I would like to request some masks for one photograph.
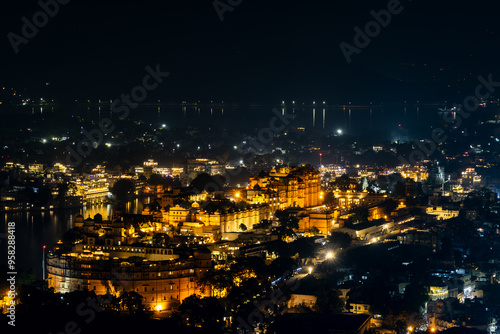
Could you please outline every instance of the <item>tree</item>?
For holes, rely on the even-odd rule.
[[[191,295],[183,300],[182,304],[177,308],[187,325],[192,326],[212,329],[223,325],[224,309],[217,298],[211,297],[201,298],[197,295]]]
[[[153,185],[159,185],[164,184],[166,183],[166,179],[162,176],[159,174],[152,174],[149,179],[148,182],[148,184]]]
[[[291,254],[294,255],[298,253],[300,258],[314,257],[316,250],[317,244],[314,243],[314,239],[312,238],[301,238],[289,244],[288,244]]]
[[[398,206],[398,202],[392,199],[389,199],[387,200],[381,204],[381,207],[383,207],[388,215],[395,210]]]
[[[257,295],[263,295],[265,288],[264,284],[259,283],[256,278],[251,278],[244,281],[238,286],[233,286],[225,299],[227,303],[227,309],[238,309],[243,303],[251,302],[256,299]]]
[[[425,307],[425,303],[429,300],[428,288],[421,283],[415,282],[411,282],[405,289],[403,300],[407,307],[409,312],[419,312],[421,308]]]
[[[317,235],[321,234],[320,230],[315,226],[314,226],[309,230],[309,234],[310,233],[313,235]]]
[[[349,247],[351,245],[352,239],[349,234],[341,232],[332,232],[329,238],[331,244],[333,244],[335,248],[345,249]]]
[[[83,228],[81,227],[75,227],[65,232],[63,236],[63,241],[66,243],[74,243],[79,240],[83,240]]]
[[[268,268],[271,277],[281,277],[286,274],[291,274],[294,268],[296,268],[296,263],[292,258],[286,257],[278,257],[278,258],[272,261]]]
[[[288,309],[288,313],[312,313],[313,311],[312,309],[302,304],[300,304]]]
[[[149,313],[145,306],[143,302],[143,297],[138,293],[134,291],[125,291],[119,298],[119,303],[122,310],[128,311],[131,316],[141,316],[148,317]]]
[[[233,273],[230,271],[222,269],[213,269],[206,272],[199,280],[198,284],[202,293],[205,293],[206,289],[210,289],[211,296],[224,296],[233,285]]]
[[[246,231],[247,230],[247,226],[246,225],[242,223],[239,227],[241,231]]]
[[[333,314],[342,312],[345,305],[344,300],[340,297],[341,295],[340,291],[335,289],[321,289],[317,294],[317,299],[315,307],[315,310],[320,313],[328,313]]]
[[[111,189],[114,196],[116,196],[117,200],[122,201],[126,200],[127,198],[133,194],[134,188],[134,182],[128,179],[120,179],[113,185],[112,189]]]
[[[343,175],[335,179],[336,180],[332,182],[332,185],[338,188],[342,191],[348,190],[349,189],[351,184],[356,184],[356,181],[350,178],[347,174],[343,174]]]
[[[225,178],[221,175],[210,176],[209,174],[205,173],[201,173],[191,182],[191,186],[201,193],[205,190],[208,192],[213,192],[222,189],[226,182]]]
[[[169,239],[170,239],[168,235],[164,233],[155,233],[153,237],[153,245],[156,247],[162,247],[166,245],[164,244],[168,244]]]
[[[384,320],[383,322],[386,327],[393,329],[405,329],[407,328],[407,324],[409,317],[407,313],[408,312],[403,311],[395,313],[391,312],[385,316]]]
[[[277,210],[275,214],[279,221],[279,225],[276,229],[277,234],[282,240],[286,240],[289,237],[293,238],[297,234],[293,231],[299,228],[298,222],[299,222],[298,218],[290,214],[290,212],[286,210]]]

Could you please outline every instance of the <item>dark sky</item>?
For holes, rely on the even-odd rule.
[[[36,94],[48,94],[57,98],[92,98],[113,99],[140,83],[145,74],[145,66],[160,63],[162,69],[172,74],[151,96],[165,101],[194,100],[222,100],[238,102],[260,103],[294,99],[308,101],[325,99],[332,103],[342,103],[347,100],[364,101],[436,100],[471,94],[477,82],[476,76],[491,73],[500,79],[499,59],[500,47],[498,21],[493,1],[452,1],[402,0],[403,12],[393,16],[390,24],[379,33],[359,55],[353,55],[351,64],[347,64],[339,47],[342,41],[353,44],[355,25],[363,28],[372,18],[369,11],[386,9],[389,1],[359,1],[347,0],[299,1],[245,0],[231,12],[226,12],[224,22],[220,21],[211,1],[126,0],[116,1],[73,0],[59,8],[59,13],[15,54],[7,37],[8,32],[21,33],[23,15],[30,20],[40,7],[35,0],[2,1],[0,10],[1,60],[0,83],[20,89],[28,88]],[[46,82],[52,83],[47,88],[42,85]]]

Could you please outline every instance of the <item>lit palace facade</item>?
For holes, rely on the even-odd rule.
[[[56,293],[63,293],[86,290],[93,291],[98,295],[110,294],[117,296],[126,291],[134,291],[140,294],[144,299],[144,304],[152,309],[161,310],[170,309],[192,294],[201,294],[197,284],[200,277],[212,267],[211,252],[205,249],[196,250],[188,258],[180,260],[179,255],[175,255],[172,249],[145,247],[121,246],[106,246],[80,245],[83,251],[75,250],[69,253],[50,252],[47,257],[48,286],[55,289]],[[125,258],[120,258],[113,256],[121,252],[145,258],[135,261]],[[154,256],[163,260],[151,261],[146,259]]]
[[[304,208],[317,206],[322,204],[321,195],[321,178],[320,173],[309,166],[301,167],[286,167],[280,168],[278,172],[274,168],[268,173],[262,172],[256,177],[251,178],[249,188],[253,191],[260,190],[264,196],[271,196],[268,194],[277,193],[278,202],[278,209],[285,209],[289,207],[300,207]]]
[[[200,226],[220,228],[220,233],[237,232],[240,230],[240,225],[244,224],[247,228],[251,228],[262,220],[270,218],[271,210],[269,206],[265,205],[254,205],[245,209],[222,212],[218,211],[210,212],[203,210],[196,201],[189,209],[178,206],[171,207],[168,211],[162,211],[162,222],[176,227],[180,224],[185,227],[191,227],[195,228]]]

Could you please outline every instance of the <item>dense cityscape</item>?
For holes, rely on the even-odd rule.
[[[164,333],[337,333],[341,334],[498,333],[500,323],[500,102],[493,45],[483,58],[473,52],[450,59],[417,51],[412,56],[380,54],[401,34],[409,33],[416,39],[400,45],[406,52],[422,33],[426,43],[440,44],[442,36],[451,36],[445,44],[464,38],[485,48],[493,38],[478,34],[484,30],[455,35],[437,18],[432,33],[412,30],[426,6],[392,0],[357,6],[350,4],[318,4],[299,25],[315,41],[325,32],[316,21],[327,7],[349,15],[340,21],[347,26],[326,50],[335,51],[332,68],[324,66],[325,58],[304,52],[309,39],[289,23],[303,8],[293,2],[280,14],[281,5],[271,4],[267,9],[281,24],[259,23],[255,32],[242,31],[242,39],[235,42],[228,31],[221,42],[211,33],[243,27],[253,20],[248,15],[271,18],[245,1],[214,1],[188,11],[186,3],[169,6],[171,22],[157,22],[165,5],[153,0],[139,6],[137,1],[126,1],[122,7],[104,4],[94,23],[80,21],[83,29],[71,26],[72,16],[84,17],[93,7],[59,0],[31,4],[27,14],[21,5],[12,4],[16,17],[5,31],[13,65],[0,80],[0,248],[0,305],[2,325],[8,332],[65,333],[95,333],[152,331]],[[138,42],[144,52],[159,53],[158,58],[133,50],[126,58],[132,64],[129,72],[104,44],[121,45],[122,33],[100,20],[116,9],[122,15],[111,23],[133,22],[137,27],[120,27],[129,34],[151,33]],[[104,55],[75,56],[75,65],[61,64],[36,69],[36,60],[47,66],[62,49],[69,56],[100,45]],[[154,27],[176,27],[185,22],[191,22],[170,37],[168,50],[156,46]],[[267,34],[258,50],[282,52],[275,59],[255,53],[255,36]],[[297,64],[297,74],[284,66],[298,60],[310,62],[310,69]],[[283,51],[278,36],[302,45]],[[67,23],[76,38],[65,44],[62,36]],[[227,60],[228,68],[209,63],[216,57]],[[473,15],[490,15],[480,5]],[[91,35],[101,30],[106,38],[97,36],[94,46]],[[454,15],[468,15],[461,6]]]

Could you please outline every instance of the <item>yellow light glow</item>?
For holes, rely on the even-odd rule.
[[[159,304],[154,308],[158,311],[161,311],[162,309],[162,308],[161,304]]]
[[[328,252],[326,255],[326,256],[328,259],[332,259],[334,256],[333,252]]]

